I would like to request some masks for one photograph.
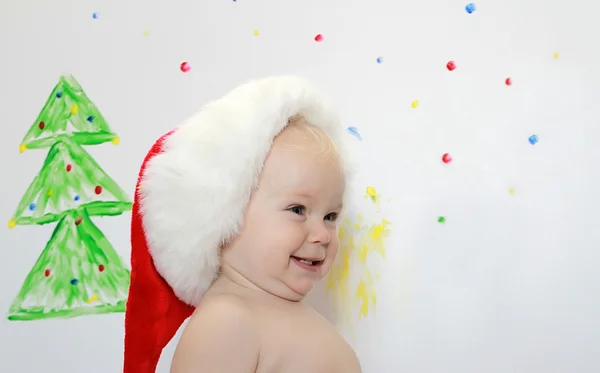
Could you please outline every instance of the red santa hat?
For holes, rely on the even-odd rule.
[[[297,77],[272,77],[249,82],[236,88],[221,99],[209,103],[188,120],[158,140],[144,159],[139,175],[134,201],[131,228],[131,280],[125,318],[124,373],[154,373],[162,351],[183,323],[200,303],[203,295],[218,275],[221,246],[236,235],[242,222],[245,209],[275,137],[287,124],[291,117],[301,115],[310,123],[322,129],[332,140],[340,154],[345,174],[349,175],[349,150],[345,142],[349,136],[341,125],[335,110],[319,90],[312,83]]]

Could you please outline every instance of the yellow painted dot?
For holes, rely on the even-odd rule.
[[[87,303],[91,303],[92,302],[98,300],[98,296],[96,295],[94,295],[88,299]]]
[[[11,229],[15,228],[16,226],[16,220],[13,218],[11,218],[8,223],[8,227]]]
[[[411,105],[413,109],[414,108],[417,108],[418,106],[418,100],[414,100]]]
[[[368,186],[366,190],[366,193],[370,196],[372,197],[376,195],[376,193],[375,188],[374,188],[370,186]]]
[[[20,153],[23,153],[27,148],[26,143],[25,145],[24,143],[20,145],[19,149]]]
[[[135,188],[138,190],[144,189],[143,188],[143,186],[141,185],[139,185]]]
[[[73,104],[71,108],[71,113],[72,115],[76,115],[78,111],[78,106],[77,104]]]
[[[53,195],[53,191],[51,190],[49,190],[47,194],[48,197],[51,197]]]
[[[509,191],[509,192],[512,196],[514,193],[514,188],[510,188]]]
[[[259,36],[259,30],[255,29],[253,33],[254,33],[254,36]]]
[[[559,58],[559,53],[557,52],[555,53],[554,54],[554,58],[557,59]]]
[[[120,138],[118,137],[116,137],[112,139],[112,143],[115,145],[118,145],[120,142]]]
[[[148,36],[149,33],[146,29],[143,34],[146,36]]]

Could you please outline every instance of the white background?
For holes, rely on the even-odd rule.
[[[20,0],[0,3],[0,172],[0,214],[7,222],[47,154],[43,149],[19,154],[19,144],[62,73],[72,73],[121,139],[121,143],[86,147],[108,174],[133,195],[138,168],[152,143],[204,104],[251,78],[282,74],[298,74],[313,80],[334,98],[347,125],[357,127],[363,141],[357,141],[363,170],[355,187],[360,211],[365,187],[372,184],[382,196],[381,215],[393,223],[385,260],[377,266],[377,309],[354,322],[354,336],[340,328],[359,355],[365,372],[583,373],[600,371],[600,281],[599,176],[600,98],[599,7],[595,1],[488,0],[477,2],[475,13],[465,12],[466,0],[403,1],[231,0],[112,1]],[[120,371],[122,362],[123,313],[70,319],[21,322],[0,319],[0,372],[95,373]],[[0,227],[0,311],[5,313],[55,226]],[[129,215],[94,219],[124,259],[129,260]],[[158,371],[167,373],[174,342],[165,351]],[[315,294],[310,301],[323,310],[327,302]],[[178,68],[184,60],[193,68],[185,75]],[[449,165],[439,161],[446,151],[454,157]],[[457,69],[450,73],[445,66],[450,59],[456,61]],[[540,138],[535,146],[527,141],[532,133]],[[315,34],[323,34],[323,42],[314,42]],[[437,216],[446,216],[446,224],[438,224]],[[514,81],[510,87],[503,83],[508,76]]]

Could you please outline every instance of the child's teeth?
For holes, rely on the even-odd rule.
[[[308,260],[300,259],[300,262],[310,265],[314,264],[313,263],[312,261]]]

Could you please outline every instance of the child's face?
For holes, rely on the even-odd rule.
[[[312,289],[315,282],[321,280],[329,271],[338,251],[337,218],[342,207],[344,183],[337,157],[326,159],[315,144],[315,140],[293,129],[286,129],[277,138],[261,172],[258,188],[252,196],[247,209],[242,230],[235,240],[223,250],[223,273],[233,272],[237,281],[243,281],[242,285],[256,287],[285,299],[299,301]],[[300,262],[300,258],[312,260],[313,264]],[[294,148],[289,145],[294,145],[301,148]]]

